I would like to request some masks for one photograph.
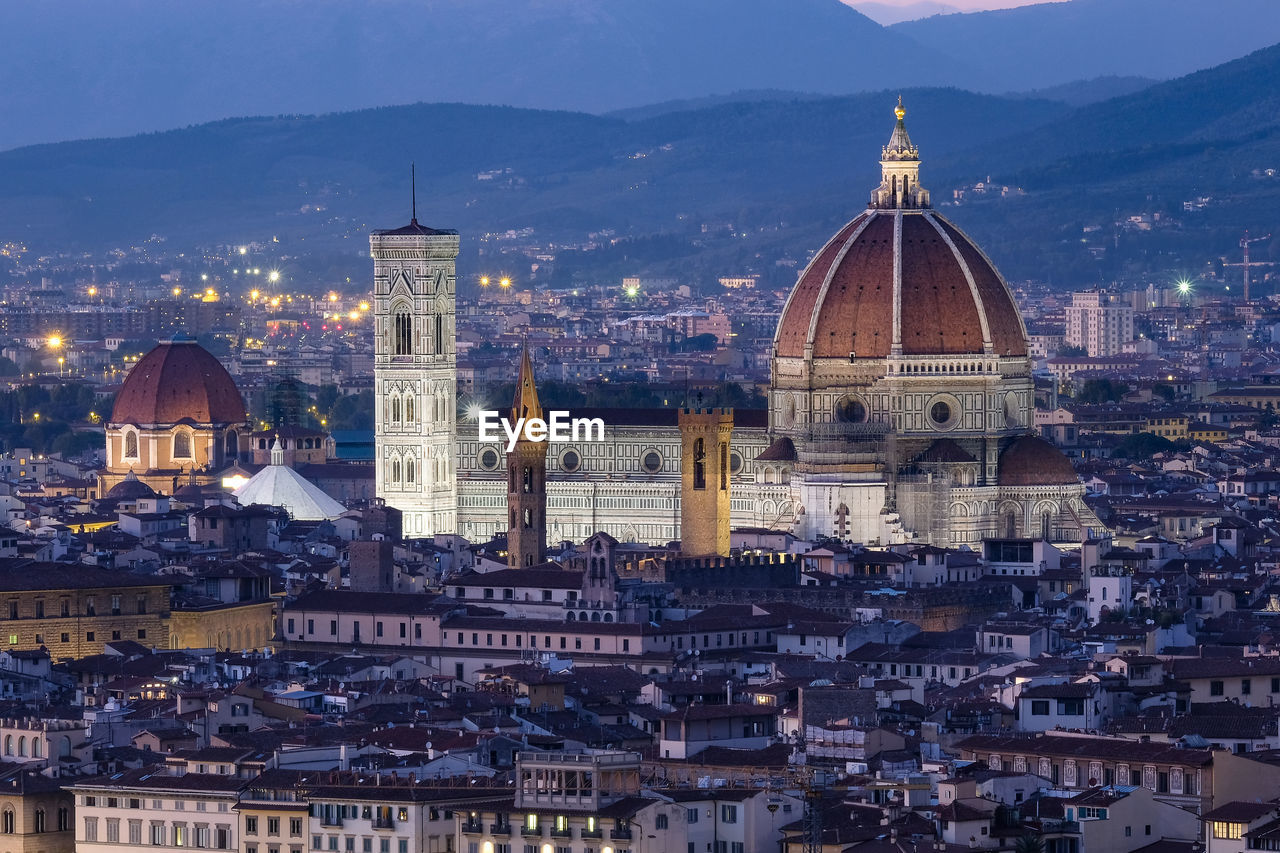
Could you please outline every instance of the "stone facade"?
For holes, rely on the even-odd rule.
[[[171,588],[164,581],[137,579],[90,567],[29,563],[19,570],[0,574],[0,641],[6,641],[9,649],[37,649],[45,646],[53,658],[79,658],[102,653],[105,643],[124,640],[135,641],[145,646],[167,647]]]
[[[376,493],[403,512],[404,535],[418,537],[457,532],[456,363],[455,337],[457,232],[420,227],[415,218],[407,227],[374,232],[369,239],[374,264]]]
[[[170,614],[169,627],[169,647],[173,649],[213,648],[233,651],[260,650],[271,644],[275,633],[275,602],[270,600],[230,604],[221,604],[202,608],[190,607],[175,607]]]

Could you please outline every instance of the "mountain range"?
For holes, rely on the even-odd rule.
[[[15,3],[6,8],[6,47],[0,70],[0,149],[26,144],[162,130],[234,116],[321,113],[416,102],[460,102],[601,113],[653,103],[751,90],[784,90],[832,95],[927,86],[956,86],[987,93],[1015,92],[1104,76],[1168,78],[1213,65],[1280,40],[1280,3],[1267,0],[1078,0],[983,13],[941,15],[884,27],[839,0],[182,0],[62,0],[57,4]]]
[[[860,211],[878,178],[878,154],[892,126],[897,90],[833,98],[791,97],[775,92],[740,101],[677,105],[627,118],[503,107],[423,104],[323,115],[229,120],[137,137],[33,146],[0,153],[0,240],[20,240],[38,250],[134,245],[156,233],[182,246],[280,238],[285,252],[338,254],[361,276],[366,232],[408,219],[407,164],[417,162],[420,218],[431,226],[460,228],[472,253],[509,229],[533,228],[534,241],[550,246],[584,241],[589,232],[610,231],[623,240],[614,249],[592,254],[590,271],[664,269],[694,276],[755,268],[782,281],[795,273],[781,262],[799,262],[840,224]],[[1234,255],[1241,230],[1280,231],[1280,47],[1271,47],[1217,67],[1075,109],[1060,101],[930,88],[904,90],[908,127],[923,155],[922,179],[946,214],[973,234],[1010,278],[1049,277],[1072,284],[1179,269],[1195,272],[1213,256]],[[952,208],[953,191],[987,178],[1026,194],[969,196]],[[1155,226],[1116,229],[1111,223],[1144,214]],[[579,253],[562,250],[556,266],[570,272]],[[1269,259],[1273,244],[1255,246],[1256,257]]]

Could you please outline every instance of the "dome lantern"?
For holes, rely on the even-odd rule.
[[[919,185],[919,150],[912,143],[905,127],[905,108],[900,95],[895,109],[896,123],[888,144],[883,147],[881,160],[882,172],[882,184],[872,193],[870,207],[882,209],[924,209],[930,206],[929,192]]]

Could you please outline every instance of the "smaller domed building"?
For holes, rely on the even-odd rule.
[[[130,371],[116,399],[106,430],[106,465],[98,474],[98,495],[106,495],[132,473],[137,480],[159,493],[170,494],[189,483],[193,471],[198,485],[213,483],[216,474],[239,459],[250,428],[243,399],[230,374],[213,355],[187,336],[178,335],[147,353]]]

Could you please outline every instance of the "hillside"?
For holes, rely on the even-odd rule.
[[[407,165],[416,161],[425,219],[474,234],[533,226],[544,239],[581,240],[588,231],[611,229],[630,235],[693,229],[699,221],[731,219],[764,226],[810,227],[850,215],[862,206],[877,177],[879,149],[892,127],[892,93],[817,100],[732,103],[629,122],[581,114],[458,105],[418,105],[322,116],[231,120],[158,134],[30,147],[0,154],[0,240],[18,238],[42,247],[116,245],[160,234],[176,240],[217,242],[248,239],[263,232],[312,240],[362,239],[369,228],[395,225],[405,206]],[[954,90],[907,90],[914,128],[936,157],[1006,136],[1063,115],[1061,104],[975,95]]]
[[[58,3],[9,3],[5,10],[5,49],[0,67],[0,150],[26,144],[158,131],[242,115],[318,114],[417,102],[454,102],[602,113],[670,101],[767,90],[835,95],[928,86],[954,86],[995,93],[1044,88],[1109,75],[1167,78],[1212,65],[1280,40],[1280,3],[1269,0],[1078,0],[989,13],[944,15],[883,27],[840,0],[181,0],[62,0]]]
[[[6,48],[0,79],[1,149],[20,144],[165,129],[232,116],[330,112],[394,104],[447,101],[600,112],[668,100],[750,89],[781,89],[835,94],[957,79],[968,73],[960,64],[886,29],[836,0],[310,0],[62,0],[55,15],[47,4],[12,4],[6,11]]]
[[[231,120],[139,137],[37,146],[0,153],[0,241],[18,239],[38,250],[136,245],[154,234],[183,247],[279,237],[287,252],[334,253],[358,277],[368,230],[399,224],[405,214],[407,163],[418,163],[421,219],[468,234],[463,254],[494,250],[500,242],[482,235],[531,228],[534,245],[582,244],[589,234],[611,230],[623,241],[591,252],[560,251],[549,275],[559,282],[646,268],[702,280],[728,269],[756,270],[783,287],[810,251],[862,206],[877,177],[879,149],[889,133],[894,92],[833,98],[765,93],[753,100],[639,113],[634,120],[572,113],[431,103],[325,115]],[[1240,230],[1280,231],[1280,46],[1211,69],[1078,109],[1045,100],[977,95],[952,89],[906,90],[910,130],[924,157],[923,179],[943,211],[975,236],[1010,278],[1047,277],[1068,285],[1199,272],[1217,256],[1235,257]],[[955,207],[952,191],[988,179],[1025,190],[1007,197],[970,195]],[[1115,222],[1146,214],[1145,226],[1115,227]],[[1269,258],[1275,244],[1255,246],[1258,258]]]
[[[979,85],[990,92],[1044,88],[1083,78],[1110,75],[1169,79],[1208,68],[1280,42],[1280,3],[1268,0],[1073,0],[977,13],[935,16],[896,24],[889,28],[929,49],[953,56],[963,64],[984,69],[987,76]],[[1021,82],[1008,86],[1010,78]]]
[[[1237,261],[1239,236],[1246,227],[1255,233],[1280,232],[1280,181],[1264,172],[1280,168],[1280,49],[1278,45],[1229,63],[1104,102],[1088,105],[1035,129],[949,158],[936,175],[946,182],[983,174],[1024,188],[1029,195],[1013,202],[984,202],[967,207],[963,215],[996,255],[1017,255],[1038,242],[1042,249],[1036,260],[1047,268],[1081,275],[1092,269],[1099,280],[1117,277],[1144,265],[1196,274],[1205,258],[1223,254]],[[1080,250],[1081,228],[1143,213],[1163,215],[1170,226],[1147,233],[1125,232],[1115,235],[1113,249],[1124,260],[1094,264]],[[1280,260],[1279,242],[1254,247],[1257,258]],[[1196,202],[1195,211],[1183,211],[1185,201]]]

